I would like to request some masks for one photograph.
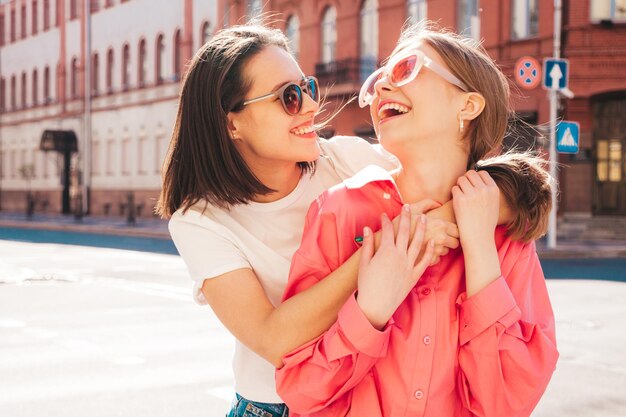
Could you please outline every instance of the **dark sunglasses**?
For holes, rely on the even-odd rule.
[[[307,94],[317,103],[319,102],[319,87],[318,80],[314,77],[311,76],[305,77],[299,83],[289,82],[283,85],[276,90],[267,94],[251,99],[243,101],[244,106],[249,104],[267,99],[273,97],[278,97],[280,100],[285,112],[290,115],[295,115],[300,112],[303,104],[303,91]]]

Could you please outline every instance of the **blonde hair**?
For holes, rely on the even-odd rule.
[[[485,107],[481,114],[468,125],[463,134],[464,139],[469,140],[470,150],[467,163],[468,169],[491,153],[498,152],[503,141],[507,129],[509,116],[512,112],[509,105],[510,88],[507,79],[487,53],[479,41],[464,37],[452,32],[436,28],[434,24],[427,22],[422,22],[404,28],[394,52],[419,42],[423,42],[436,50],[451,71],[455,75],[468,87],[468,91],[478,92],[485,98]]]

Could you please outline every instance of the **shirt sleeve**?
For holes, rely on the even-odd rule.
[[[229,238],[227,230],[220,231],[217,224],[213,225],[211,220],[191,211],[184,215],[177,213],[172,217],[168,224],[169,231],[176,248],[186,264],[193,283],[193,299],[200,305],[208,304],[202,293],[201,288],[205,279],[210,279],[234,270],[244,268],[251,268],[247,258],[233,240]]]
[[[276,371],[276,382],[277,392],[293,412],[300,413],[313,412],[327,407],[347,393],[364,379],[379,358],[386,354],[389,340],[390,324],[382,332],[374,328],[359,307],[353,294],[340,310],[337,321],[321,336],[289,353],[283,359],[283,366]],[[335,215],[332,210],[320,213],[320,209],[324,196],[312,205],[307,217],[302,244],[294,256],[285,298],[292,296],[308,288],[325,277],[339,266],[355,249],[344,245],[355,245],[348,239],[340,239]]]
[[[543,394],[554,371],[558,357],[556,345],[554,316],[534,243],[526,245],[515,241],[512,245],[524,246],[512,263],[505,258],[501,263],[503,275],[478,293],[468,299],[464,293],[457,299],[460,321],[460,341],[459,361],[460,369],[457,387],[464,406],[476,416],[529,416]]]

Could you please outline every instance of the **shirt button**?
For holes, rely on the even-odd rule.
[[[414,395],[416,399],[420,400],[422,399],[424,395],[423,391],[419,390],[417,390]]]
[[[430,288],[426,287],[424,288],[423,288],[421,292],[423,296],[426,296],[430,294],[431,290]]]
[[[425,345],[429,345],[431,342],[431,338],[429,336],[425,336],[423,340],[423,342]]]

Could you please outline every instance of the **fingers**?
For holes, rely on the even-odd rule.
[[[488,185],[497,186],[496,182],[495,181],[487,171],[479,171],[478,174],[482,179],[484,183]]]
[[[426,231],[426,224],[427,220],[425,215],[421,214],[417,227],[410,244],[407,252],[410,262],[414,263],[417,258],[422,246]]]
[[[423,273],[430,264],[432,260],[434,252],[434,241],[430,240],[426,245],[426,249],[421,259],[413,269],[413,277],[416,282],[420,278]]]
[[[440,203],[432,199],[425,199],[410,205],[412,214],[418,214],[425,213],[433,209],[440,207],[441,205]]]
[[[374,240],[372,231],[368,227],[364,227],[363,232],[363,239],[361,252],[360,267],[363,267],[369,264],[374,253]]]
[[[395,238],[394,233],[394,229],[392,224],[388,216],[384,212],[381,216],[381,237],[380,244],[381,246],[388,245],[394,245]]]
[[[406,249],[408,245],[410,237],[411,227],[411,210],[409,205],[405,204],[402,209],[398,226],[398,231],[396,239],[396,246],[399,248]]]
[[[459,243],[459,238],[454,238],[449,236],[447,237],[446,237],[443,243],[443,246],[450,249],[456,249],[459,247],[460,241]]]
[[[457,181],[457,185],[461,190],[464,193],[469,193],[473,187],[472,183],[471,183],[467,177],[468,176],[460,176]]]
[[[471,170],[470,170],[462,177],[466,178],[474,187],[481,187],[485,185],[485,184],[482,177],[477,171]]]
[[[459,232],[458,227],[455,223],[446,222],[445,232],[447,235],[458,239],[460,236]]]

